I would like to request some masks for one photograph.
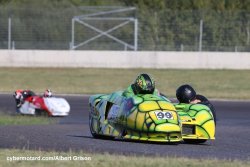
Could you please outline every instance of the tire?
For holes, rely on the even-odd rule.
[[[89,126],[91,134],[94,138],[98,139],[111,140],[115,138],[112,136],[107,136],[98,134],[93,128],[93,116],[92,118],[91,113],[90,111],[89,118]],[[101,127],[100,126],[100,122],[97,122],[97,128]]]
[[[33,116],[43,116],[48,117],[49,116],[47,112],[43,110],[37,109],[35,111],[35,115]]]
[[[204,139],[184,139],[184,142],[190,144],[201,144],[206,142],[208,140]]]
[[[89,126],[91,134],[94,138],[101,138],[101,135],[97,134],[97,133],[93,128],[93,117],[91,116],[91,112],[89,115]],[[98,127],[99,129],[99,124],[97,125]]]

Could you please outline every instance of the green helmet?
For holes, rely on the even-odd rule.
[[[153,93],[155,89],[155,81],[147,74],[140,74],[137,78],[134,83],[135,90],[137,94],[153,94]]]

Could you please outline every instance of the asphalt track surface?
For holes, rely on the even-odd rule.
[[[216,109],[218,118],[216,130],[216,140],[207,142],[203,144],[164,144],[137,142],[114,140],[109,140],[93,139],[89,131],[88,120],[88,96],[65,96],[71,106],[71,112],[69,116],[64,118],[49,118],[52,119],[59,119],[59,123],[51,125],[14,125],[0,126],[0,148],[16,148],[37,150],[68,151],[70,150],[97,153],[102,153],[107,152],[113,154],[131,155],[158,156],[182,157],[199,158],[214,158],[232,160],[237,159],[250,161],[250,101],[212,101]],[[15,113],[15,105],[13,97],[7,94],[0,94],[0,110],[11,114]]]

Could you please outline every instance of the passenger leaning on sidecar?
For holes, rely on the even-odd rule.
[[[193,88],[193,87],[187,84],[183,85],[181,85],[176,91],[176,96],[178,100],[180,103],[195,104],[202,104],[207,106],[208,107],[209,107],[212,112],[214,118],[215,124],[216,122],[216,114],[215,109],[211,102],[204,96],[202,95],[196,94],[196,92]]]
[[[19,90],[15,91],[13,96],[14,96],[16,103],[16,107],[19,108],[20,108],[24,101],[26,99],[35,95],[35,93],[33,91],[29,90]]]
[[[160,95],[159,91],[155,88],[155,82],[151,76],[147,74],[140,74],[136,79],[134,83],[129,86],[123,93],[123,96],[128,97],[133,96],[139,94],[149,94]]]

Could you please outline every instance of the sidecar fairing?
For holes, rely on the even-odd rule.
[[[210,139],[212,140],[215,139],[215,123],[213,115],[211,111],[207,106],[200,104],[186,104],[182,103],[180,104],[176,104],[175,107],[176,109],[182,124],[182,137],[185,142],[190,143],[203,143]]]
[[[122,96],[122,92],[114,92],[114,93],[105,95],[105,94],[94,95],[90,97],[89,102],[91,110],[89,116],[89,123],[91,134],[96,138],[108,137],[110,138],[140,140],[144,141],[165,142],[178,142],[182,141],[181,130],[181,122],[179,121],[179,117],[173,104],[168,101],[165,97],[148,94],[144,95],[138,95],[131,97],[126,97]]]

